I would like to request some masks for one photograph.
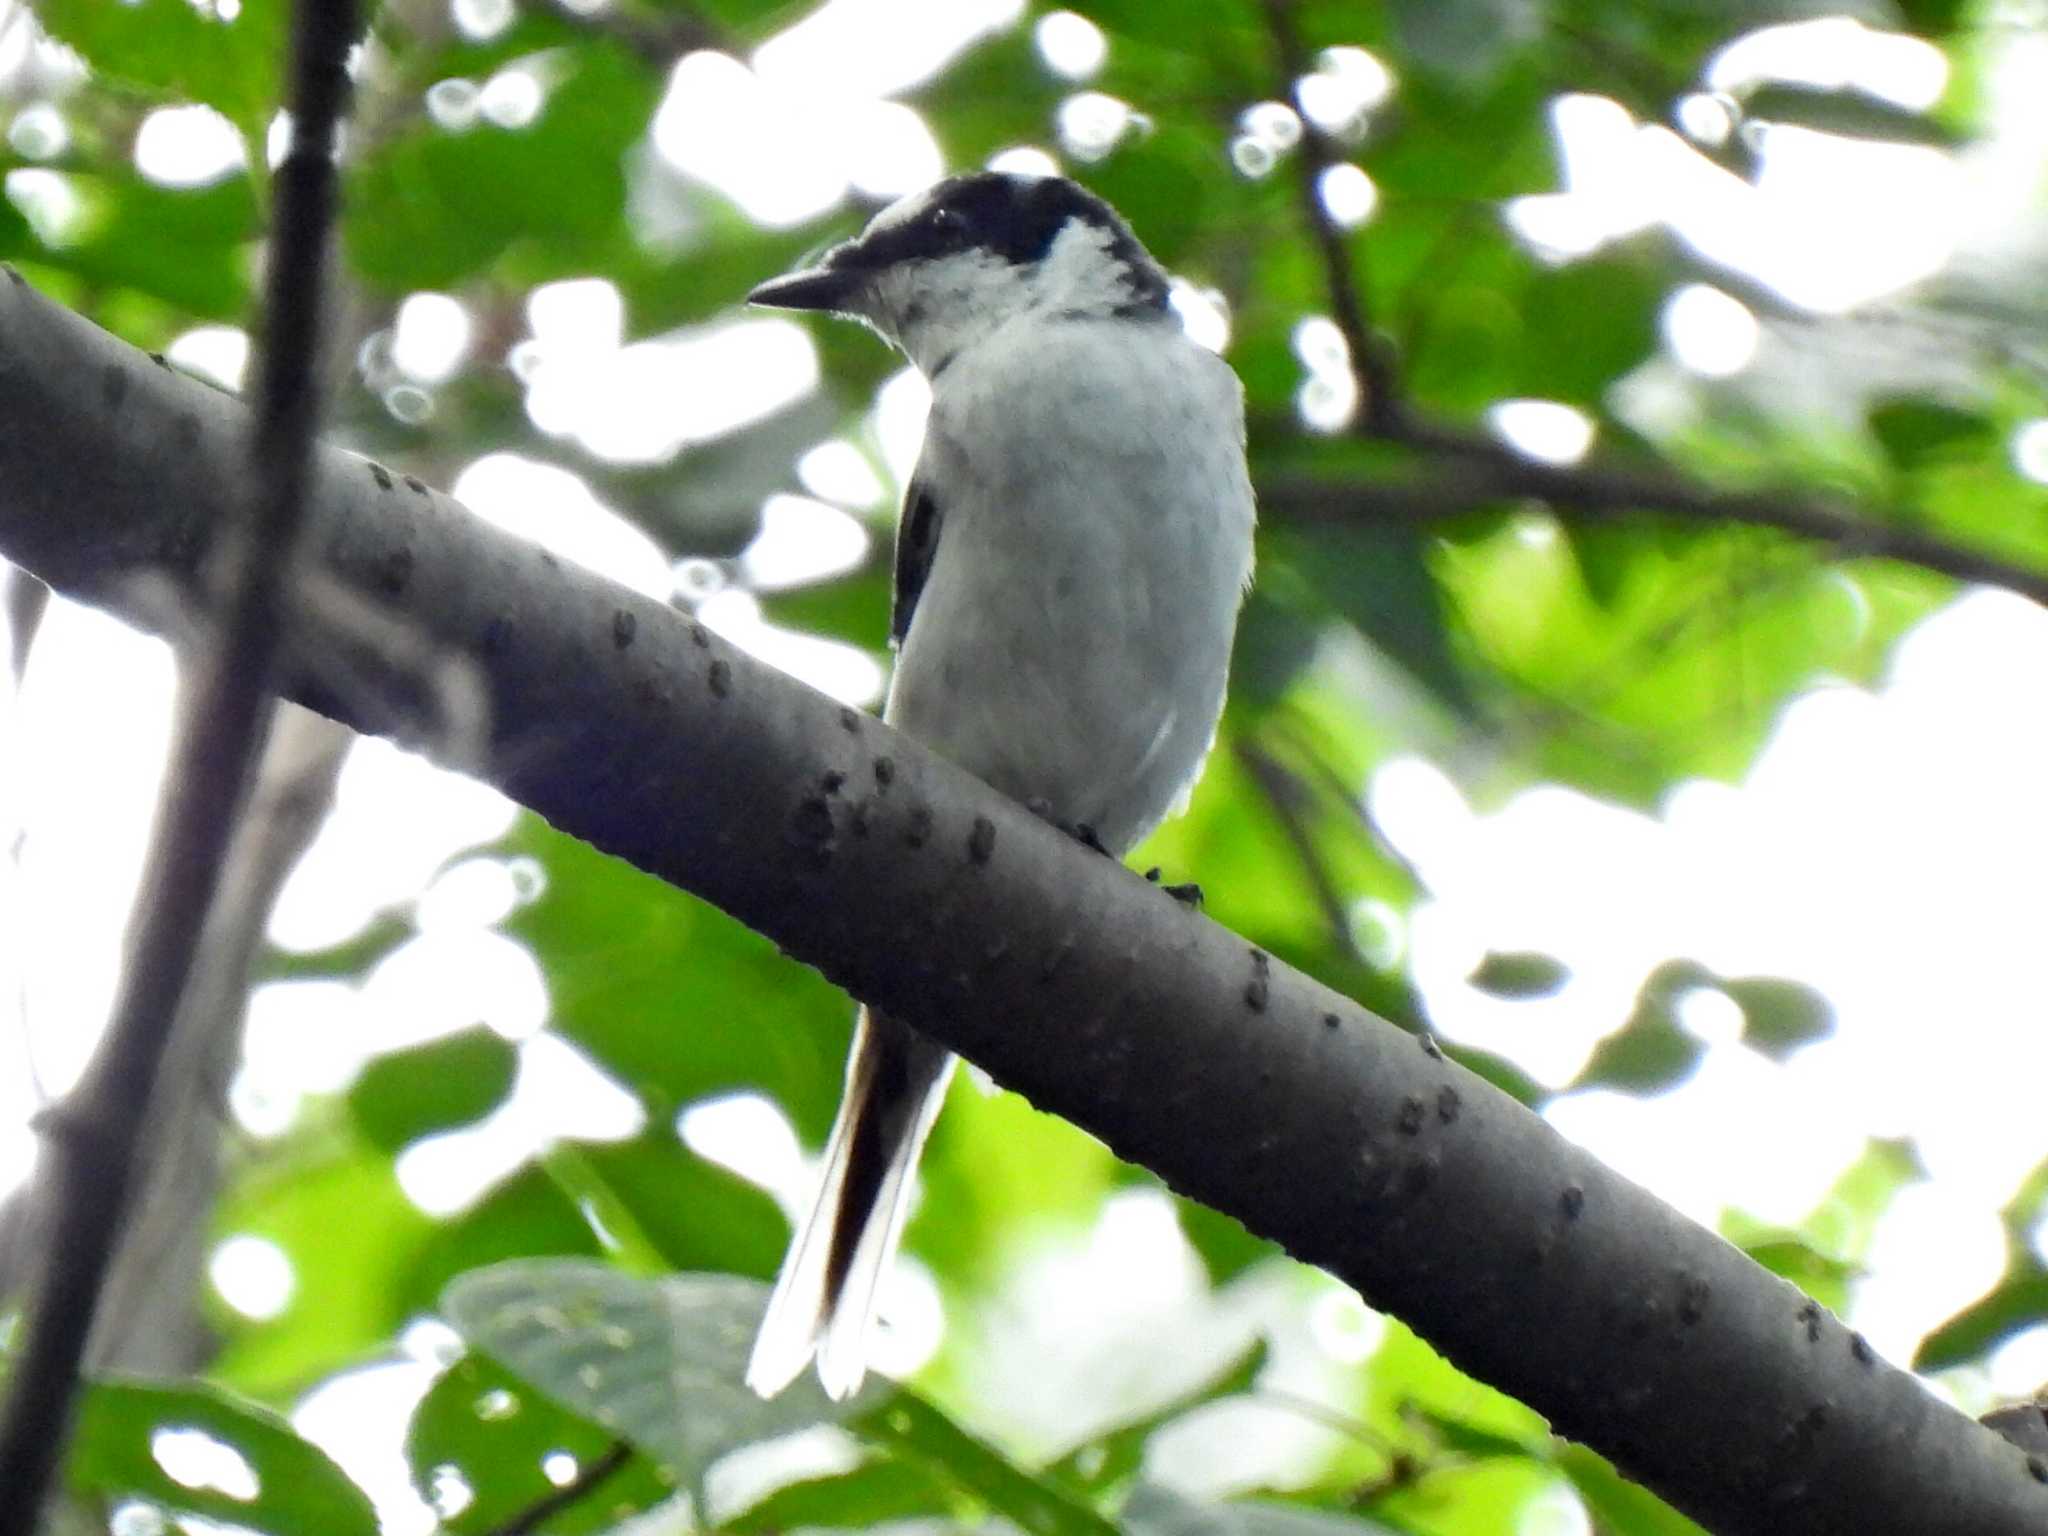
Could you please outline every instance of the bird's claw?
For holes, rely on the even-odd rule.
[[[1026,802],[1026,809],[1098,854],[1112,856],[1109,849],[1103,844],[1092,826],[1086,823],[1070,822],[1058,816],[1053,812],[1049,802],[1041,798],[1034,798]]]

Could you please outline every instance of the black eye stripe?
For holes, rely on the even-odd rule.
[[[830,264],[846,268],[871,269],[978,248],[1018,266],[1042,259],[1067,221],[1077,218],[1108,233],[1110,253],[1124,265],[1135,303],[1142,307],[1164,307],[1167,291],[1166,278],[1111,206],[1070,180],[1058,177],[1037,178],[981,171],[942,182],[930,192],[928,206],[913,220],[868,234],[833,253]]]

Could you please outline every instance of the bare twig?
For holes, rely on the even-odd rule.
[[[1361,960],[1346,907],[1303,815],[1304,802],[1310,798],[1309,789],[1293,771],[1258,743],[1237,737],[1232,743],[1233,753],[1249,773],[1272,808],[1311,885],[1333,940],[1351,957]]]
[[[1302,125],[1300,193],[1309,230],[1318,248],[1331,292],[1333,318],[1345,340],[1360,394],[1359,420],[1378,429],[1392,425],[1401,415],[1394,361],[1373,329],[1365,293],[1346,244],[1346,237],[1324,207],[1320,185],[1323,173],[1347,157],[1298,102],[1298,84],[1310,68],[1292,18],[1293,0],[1267,0],[1267,16],[1283,78],[1285,99],[1294,102]]]
[[[30,1536],[67,1435],[82,1360],[134,1178],[136,1145],[253,764],[273,714],[272,684],[287,578],[302,522],[316,417],[323,264],[335,193],[334,139],[347,97],[346,52],[357,31],[354,0],[301,0],[295,12],[291,91],[294,138],[280,171],[250,478],[253,500],[246,528],[220,548],[223,603],[213,644],[200,654],[166,772],[165,788],[134,913],[128,955],[103,1048],[77,1092],[44,1122],[53,1231],[0,1427],[0,1536]]]
[[[1444,521],[1501,501],[1535,500],[1578,519],[1658,518],[1713,525],[1737,525],[1776,530],[1826,548],[1837,558],[1884,558],[1963,580],[2001,586],[2048,606],[2048,573],[1901,522],[1879,520],[1840,500],[1796,493],[1719,490],[1668,470],[1597,464],[1563,467],[1529,459],[1482,435],[1408,420],[1395,439],[1419,447],[1439,460],[1425,478],[1365,481],[1287,474],[1260,477],[1261,508],[1296,520],[1350,522],[1361,518],[1418,522]]]
[[[488,1536],[529,1536],[547,1520],[572,1506],[625,1466],[631,1460],[632,1448],[628,1442],[618,1440],[600,1457],[581,1469],[573,1480],[531,1504],[494,1529]]]

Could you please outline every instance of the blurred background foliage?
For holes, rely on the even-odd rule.
[[[2044,410],[2038,187],[2017,191],[2011,240],[1899,287],[1769,269],[1657,217],[1599,219],[1598,155],[1622,136],[1754,187],[1787,133],[1965,157],[1989,145],[1991,78],[2044,20],[2009,0],[1294,0],[1083,0],[942,22],[943,7],[833,0],[862,57],[910,57],[882,93],[917,117],[949,170],[1030,148],[1110,197],[1164,263],[1245,381],[1264,524],[1224,731],[1192,809],[1138,855],[1205,886],[1214,918],[1412,1029],[1427,1023],[1400,937],[1428,890],[1376,821],[1365,785],[1397,755],[1431,759],[1480,807],[1549,781],[1644,809],[1690,778],[1739,779],[1789,699],[1823,678],[1875,683],[1900,635],[1956,594],[1948,575],[1875,558],[1887,530],[2048,569],[2048,445],[2025,435]],[[749,1292],[656,1286],[673,1270],[767,1278],[785,1242],[788,1189],[677,1127],[692,1110],[775,1107],[813,1149],[830,1123],[850,1015],[844,998],[722,915],[527,821],[475,855],[522,873],[502,929],[546,979],[545,1032],[631,1097],[630,1133],[552,1138],[454,1210],[424,1211],[399,1177],[407,1153],[500,1112],[522,1071],[522,1044],[462,1014],[236,1145],[215,1229],[288,1265],[288,1300],[255,1317],[211,1295],[209,1385],[101,1386],[88,1401],[70,1486],[139,1532],[164,1518],[286,1532],[595,1530],[679,1528],[681,1488],[734,1531],[925,1521],[1060,1531],[1284,1527],[1427,1534],[1676,1532],[1688,1524],[1406,1333],[1067,1127],[962,1081],[931,1145],[909,1243],[930,1325],[916,1395],[865,1397],[795,1463],[744,1449],[716,1471],[675,1425],[716,1420],[736,1448],[825,1416],[747,1417],[709,1376],[620,1381],[601,1345],[638,1364],[714,1354]],[[441,484],[492,453],[565,472],[595,495],[546,516],[627,519],[673,568],[679,607],[749,598],[760,635],[816,637],[885,664],[889,527],[904,465],[874,404],[901,364],[852,327],[816,326],[817,384],[714,428],[619,452],[538,400],[537,317],[566,282],[629,342],[714,338],[752,285],[859,226],[888,179],[787,216],[668,152],[665,133],[760,135],[758,122],[694,122],[683,99],[813,10],[770,0],[387,0],[362,51],[347,183],[339,439]],[[247,319],[266,191],[243,167],[273,137],[285,0],[44,0],[8,13],[1,252],[42,288],[152,351]],[[1589,1085],[1654,1096],[1688,1075],[1703,1049],[1683,1004],[1705,989],[1734,1003],[1745,1045],[1780,1060],[1830,1031],[1829,1003],[1799,982],[1718,974],[1679,955],[1655,969],[1571,1082],[1545,1082],[1500,1055],[1463,1054],[1531,1103]],[[1830,1305],[1843,1306],[1881,1212],[1921,1172],[1910,1144],[1872,1140],[1806,1224],[1724,1218],[1729,1235]],[[1976,1360],[2048,1308],[2038,1176],[2013,1198],[2006,1279],[1928,1340],[1929,1369]],[[829,574],[762,577],[763,503],[804,490],[828,512],[850,461],[875,482],[793,543],[865,534]],[[415,940],[419,913],[401,900],[344,943],[270,955],[261,984],[359,983]],[[1490,954],[1469,981],[1498,999],[1540,1001],[1569,981],[1564,961],[1536,951]],[[302,1404],[407,1361],[435,1383],[397,1408],[312,1416]],[[406,1416],[413,1503],[343,1448],[379,1410]],[[220,164],[189,178],[148,172],[147,137],[171,120],[227,137]],[[1874,39],[1908,39],[1939,71],[1932,94],[1871,88],[1855,70]],[[433,367],[408,359],[406,317],[460,315],[460,342]],[[1800,71],[1733,68],[1738,49],[1812,25]],[[510,1295],[553,1317],[571,1362],[499,1327]],[[1129,1283],[1090,1289],[1058,1268],[1078,1251]],[[1825,538],[1771,527],[1789,506]],[[1652,488],[1616,505],[1605,474]],[[1769,516],[1719,515],[1733,492]]]

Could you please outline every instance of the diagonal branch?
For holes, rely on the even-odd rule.
[[[1531,459],[1500,439],[1420,413],[1406,400],[1392,351],[1374,328],[1347,237],[1323,203],[1319,187],[1324,172],[1345,159],[1340,147],[1302,111],[1303,135],[1297,161],[1304,222],[1323,266],[1334,321],[1346,342],[1361,404],[1352,429],[1359,436],[1409,448],[1429,465],[1427,482],[1323,487],[1319,494],[1272,496],[1262,480],[1261,507],[1345,516],[1368,510],[1410,517],[1452,516],[1491,501],[1517,497],[1540,500],[1562,514],[1593,518],[1644,515],[1687,521],[1769,528],[1827,548],[1840,558],[1876,557],[1909,564],[1956,579],[2001,586],[2048,606],[2048,573],[1841,499],[1793,491],[1731,491],[1719,489],[1662,464],[1597,460],[1569,466]],[[1293,24],[1293,0],[1266,0],[1268,21],[1290,100],[1308,65]]]
[[[488,696],[492,733],[473,769],[568,832],[710,900],[861,997],[903,1017],[1166,1180],[1359,1288],[1476,1375],[1517,1396],[1720,1533],[1947,1531],[2019,1536],[2048,1528],[2048,1492],[2021,1452],[1936,1400],[1798,1291],[1562,1139],[1544,1121],[1436,1051],[1226,932],[880,723],[783,677],[667,607],[546,555],[364,459],[328,448],[317,463],[306,535],[327,579],[390,605],[445,653],[470,657]],[[138,574],[188,580],[237,474],[246,413],[229,397],[165,369],[3,275],[0,282],[0,551],[66,591],[147,621]],[[417,737],[416,697],[382,701],[327,675],[332,648],[310,647],[287,691],[359,727]]]
[[[217,635],[197,660],[173,745],[129,934],[129,950],[102,1046],[80,1088],[44,1117],[48,1137],[38,1179],[48,1181],[49,1246],[27,1316],[27,1336],[12,1371],[0,1431],[0,1536],[29,1536],[65,1444],[84,1354],[128,1203],[148,1108],[234,831],[239,806],[274,712],[274,669],[293,560],[298,549],[314,445],[322,266],[335,197],[334,139],[349,91],[344,59],[356,32],[353,0],[299,0],[293,36],[293,142],[282,164],[265,308],[267,327],[247,478],[251,504],[222,508],[214,526],[227,528],[210,575],[222,594]]]
[[[1669,473],[1604,465],[1562,467],[1524,458],[1503,445],[1480,439],[1472,444],[1445,440],[1438,449],[1448,459],[1424,476],[1368,480],[1283,472],[1259,477],[1261,511],[1283,519],[1310,523],[1366,520],[1421,523],[1446,521],[1502,501],[1535,500],[1585,521],[1645,517],[1712,525],[1740,525],[1775,530],[1819,546],[1838,559],[1884,558],[1961,580],[2002,587],[2048,606],[2048,573],[1902,523],[1875,520],[1844,502],[1818,497],[1720,490]]]

